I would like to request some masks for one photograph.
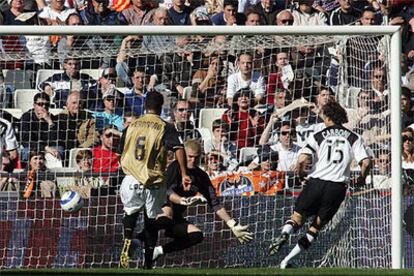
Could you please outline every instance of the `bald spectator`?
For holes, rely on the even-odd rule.
[[[274,25],[275,23],[275,19],[278,12],[278,11],[275,5],[275,0],[263,0],[257,4],[253,6],[255,11],[260,14],[261,17],[263,22],[263,25]]]
[[[299,7],[298,9],[293,11],[292,14],[294,18],[294,23],[292,24],[296,26],[299,25],[326,25],[327,18],[326,17],[324,13],[318,11],[312,7],[314,0],[299,0],[298,3],[299,3]]]
[[[329,25],[348,25],[356,22],[361,16],[361,11],[355,8],[353,2],[353,0],[338,0],[338,2],[340,6],[332,11],[329,18]]]
[[[279,12],[276,16],[276,25],[283,26],[293,25],[294,19],[292,14],[289,9],[288,11],[287,9]]]
[[[92,118],[91,113],[85,111],[82,107],[81,95],[79,91],[72,91],[69,95],[65,106],[65,110],[58,114],[56,122],[57,126],[59,140],[59,144],[64,147],[66,153],[65,157],[67,162],[69,156],[68,151],[73,148],[89,148],[99,142],[99,136],[95,129],[95,122]]]
[[[259,101],[264,97],[265,93],[265,85],[263,76],[258,72],[253,70],[253,59],[251,54],[247,53],[242,53],[239,58],[239,65],[240,71],[228,76],[228,81],[226,97],[229,106],[232,106],[233,98],[237,91],[244,88],[250,88],[256,100]]]
[[[175,44],[175,37],[166,35],[167,36],[150,36],[146,35],[148,36],[143,36],[143,40],[142,44],[148,51],[158,53],[164,50],[170,50]],[[168,10],[164,8],[160,7],[155,10],[153,17],[153,22],[149,24],[159,26],[169,25],[169,19]]]

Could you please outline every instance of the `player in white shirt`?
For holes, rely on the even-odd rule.
[[[341,107],[339,103],[333,101],[326,104],[322,110],[323,117],[326,128],[310,136],[308,140],[307,144],[300,154],[297,166],[297,171],[300,177],[304,177],[305,172],[310,161],[311,156],[315,156],[317,160],[314,171],[309,174],[307,183],[296,201],[294,211],[291,219],[286,222],[279,237],[273,241],[269,248],[271,255],[276,254],[287,241],[291,233],[297,231],[305,222],[308,217],[315,216],[313,221],[306,234],[298,240],[298,242],[289,254],[282,260],[280,267],[283,269],[287,267],[290,260],[304,250],[308,249],[317,236],[319,231],[331,220],[336,213],[345,197],[348,185],[350,181],[350,164],[354,158],[361,167],[361,174],[354,185],[360,186],[364,185],[371,166],[371,161],[366,149],[360,136],[342,126],[347,120],[346,111]]]
[[[17,162],[18,156],[17,150],[18,144],[12,124],[4,118],[0,118],[0,152],[6,151],[10,160],[10,162],[4,169],[5,171],[12,172]]]
[[[239,58],[239,65],[240,71],[235,73],[228,76],[227,85],[227,91],[226,96],[229,106],[232,106],[233,98],[237,91],[241,90],[240,89],[249,87],[254,93],[256,100],[259,101],[265,94],[265,86],[264,77],[258,72],[253,71],[253,59],[250,53],[242,53]]]

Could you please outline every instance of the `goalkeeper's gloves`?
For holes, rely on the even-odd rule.
[[[245,226],[240,225],[238,221],[237,223],[234,219],[231,219],[226,222],[226,223],[233,233],[238,239],[242,244],[250,241],[253,240],[253,233],[247,231],[248,227],[247,225]]]
[[[207,200],[204,196],[200,195],[195,195],[197,196],[189,197],[181,197],[180,201],[180,205],[189,206],[195,206],[195,205],[207,202]]]

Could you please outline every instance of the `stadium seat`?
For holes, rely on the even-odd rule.
[[[73,168],[78,169],[78,167],[76,163],[76,156],[79,151],[84,150],[92,150],[89,148],[72,148],[74,149],[70,149],[69,154],[69,162],[68,166],[69,168]]]
[[[32,89],[32,85],[34,81],[35,77],[35,72],[31,70],[9,70],[5,69],[1,72],[3,72],[4,81],[6,86],[11,86],[15,89]]]
[[[15,118],[20,120],[21,116],[22,116],[23,112],[21,109],[15,108],[5,108],[7,109],[2,109],[5,111],[9,113]]]
[[[250,160],[252,160],[257,154],[258,149],[255,147],[245,147],[240,150],[240,153],[239,162],[244,162]]]
[[[121,92],[121,93],[125,94],[126,92],[130,90],[130,88],[126,87],[117,87],[115,88]]]
[[[87,74],[95,80],[99,80],[100,76],[101,77],[103,70],[104,69],[81,69],[80,72],[82,74]]]
[[[61,70],[55,70],[45,69],[41,69],[37,71],[36,82],[36,87],[37,89],[38,85],[53,75],[58,73],[62,73],[65,71]]]
[[[183,99],[188,100],[191,98],[192,88],[192,86],[187,86],[189,87],[185,87],[183,90]]]
[[[212,139],[212,134],[210,130],[211,129],[205,128],[197,128],[197,131],[200,133],[202,141],[203,148],[203,152],[204,152],[205,146],[206,143],[210,143]]]
[[[25,112],[30,109],[33,108],[33,99],[34,95],[38,93],[39,91],[35,89],[18,89],[14,91],[14,107],[22,110],[22,112]]]
[[[214,120],[219,119],[221,118],[223,114],[227,109],[223,108],[204,108],[200,110],[199,119],[199,124],[198,128],[206,128],[210,130],[212,129],[212,124]]]

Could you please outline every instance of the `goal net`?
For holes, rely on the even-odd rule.
[[[321,128],[320,109],[329,98],[334,98],[347,110],[349,119],[348,127],[361,135],[371,150],[375,166],[366,186],[360,190],[351,188],[334,219],[325,227],[312,247],[294,261],[301,267],[354,267],[391,268],[391,229],[390,64],[390,37],[377,35],[350,36],[332,35],[265,35],[95,36],[38,36],[34,34],[28,36],[2,36],[0,60],[2,83],[0,94],[2,117],[13,124],[19,146],[19,163],[13,174],[1,173],[0,212],[0,268],[96,268],[117,267],[122,246],[122,205],[118,193],[123,176],[114,151],[120,134],[131,118],[144,113],[143,95],[152,89],[164,95],[162,117],[174,123],[183,139],[200,139],[203,149],[200,165],[209,175],[219,197],[230,214],[253,232],[255,239],[249,245],[241,245],[226,226],[206,204],[188,208],[187,219],[204,231],[203,243],[186,250],[165,256],[156,261],[156,267],[276,267],[304,232],[309,223],[290,239],[288,244],[277,257],[268,257],[268,247],[292,213],[295,200],[303,187],[292,170],[300,147],[305,146],[307,137]],[[78,213],[70,214],[61,210],[59,199],[65,190],[75,190],[81,193],[85,203]],[[407,212],[412,227],[404,231],[405,267],[414,267],[413,212]],[[143,260],[143,245],[134,239],[136,250],[131,263],[131,267],[139,267]],[[413,193],[407,192],[404,198],[404,211],[414,204]],[[353,178],[359,175],[359,168],[356,164],[352,166]],[[170,241],[161,231],[159,244]],[[141,230],[143,222],[142,216],[137,224],[136,233]],[[3,151],[3,166],[7,165],[7,153]]]

